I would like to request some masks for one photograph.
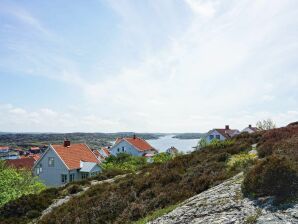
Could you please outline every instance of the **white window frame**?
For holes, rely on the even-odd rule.
[[[48,157],[48,167],[54,167],[55,165],[55,161],[54,157]]]
[[[39,177],[40,173],[42,173],[42,164],[40,164],[35,168],[36,170],[36,175],[38,175]]]
[[[73,182],[75,179],[75,174],[73,173],[71,174],[69,174],[69,182]]]
[[[87,173],[83,172],[81,175],[82,180],[84,180],[88,178],[89,178],[89,173]]]
[[[63,183],[67,183],[67,176],[69,175],[65,174],[61,174],[61,182]]]

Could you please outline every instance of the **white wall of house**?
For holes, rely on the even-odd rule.
[[[79,172],[79,169],[69,170],[68,170],[66,166],[60,158],[56,153],[52,147],[50,147],[45,153],[39,161],[37,161],[37,162],[33,168],[33,173],[34,175],[39,177],[39,180],[43,182],[46,186],[54,186],[52,187],[60,186],[64,184],[69,183],[71,180],[71,175],[73,179],[72,181],[75,181],[82,180],[82,173]],[[102,171],[100,166],[96,165],[91,171],[90,173],[92,172],[96,172],[98,173]],[[54,158],[54,166],[49,166],[49,158]],[[62,182],[62,175],[66,175],[67,177],[66,182]],[[42,170],[39,174],[37,170],[41,168]],[[89,178],[92,175],[88,175]]]
[[[206,137],[206,140],[209,144],[213,139],[217,139],[221,141],[225,140],[226,138],[217,131],[215,130],[211,130],[213,131],[210,131]]]
[[[34,167],[33,170],[34,175],[39,177],[39,178],[45,185],[50,186],[59,186],[63,184],[61,175],[66,173],[67,177],[67,181],[69,181],[69,172],[67,168],[58,156],[54,150],[50,147],[45,153],[42,158],[38,161],[37,162]],[[49,166],[49,158],[54,158],[54,164],[53,166]],[[37,168],[38,170],[41,166],[41,171],[42,172],[38,173]],[[75,171],[71,173],[75,173],[77,171]]]
[[[126,153],[135,156],[141,156],[145,153],[143,152],[138,150],[132,145],[126,141],[125,140],[121,140],[118,144],[114,145],[110,150],[111,154],[115,156],[120,153]],[[147,150],[146,153],[148,153]]]
[[[248,127],[246,127],[246,128],[242,130],[242,132],[253,133],[254,131]]]

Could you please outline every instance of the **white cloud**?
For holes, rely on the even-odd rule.
[[[289,89],[298,89],[296,62],[298,46],[296,38],[298,20],[296,16],[297,6],[290,1],[205,1],[185,0],[186,6],[193,10],[191,22],[185,26],[183,32],[175,33],[168,37],[166,44],[151,51],[146,51],[132,64],[126,65],[114,73],[102,71],[100,66],[94,66],[95,70],[82,69],[79,62],[58,53],[49,54],[33,58],[34,71],[32,73],[60,81],[73,86],[84,96],[84,107],[76,106],[68,111],[56,111],[46,108],[30,112],[10,107],[11,112],[23,113],[17,121],[24,125],[14,123],[21,129],[22,127],[31,128],[30,124],[25,122],[25,118],[35,124],[34,129],[58,131],[62,130],[135,131],[159,131],[163,132],[184,131],[204,131],[227,124],[240,129],[250,123],[254,124],[258,120],[270,117],[282,126],[293,120],[297,120],[296,109],[298,105],[294,95],[290,95]],[[122,38],[134,47],[147,49],[149,31],[140,12],[128,2],[112,2],[112,7],[121,18],[120,26],[124,31]],[[142,46],[133,43],[137,38],[147,43]],[[38,28],[37,24],[29,18],[26,22]],[[52,123],[45,125],[45,121]],[[13,118],[11,113],[7,116]]]
[[[53,35],[40,21],[39,19],[35,17],[27,10],[23,8],[18,5],[11,3],[10,4],[0,3],[0,13],[4,14],[8,14],[16,18],[22,23],[28,26],[29,27],[34,29],[40,32],[44,35],[50,36]]]
[[[204,17],[211,18],[209,17],[213,17],[216,12],[215,5],[217,2],[218,1],[204,0],[185,0],[186,2],[193,11]]]
[[[34,132],[77,132],[81,131],[90,132],[96,132],[105,131],[110,132],[118,127],[119,127],[119,123],[114,121],[107,118],[102,118],[93,114],[85,114],[79,115],[56,111],[52,109],[48,108],[43,108],[35,110],[26,110],[23,108],[18,108],[11,105],[0,105],[0,117],[1,131]]]

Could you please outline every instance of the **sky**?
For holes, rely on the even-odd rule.
[[[115,132],[122,131],[145,132],[203,132],[229,124],[231,128],[242,129],[249,124],[254,124],[259,120],[270,118],[274,120],[279,127],[298,120],[298,0],[292,0],[164,0],[160,1],[150,0],[61,0],[42,1],[36,0],[18,1],[0,0],[0,131],[17,132]]]

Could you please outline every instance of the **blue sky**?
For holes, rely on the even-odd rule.
[[[221,127],[226,124],[240,129],[261,119],[272,118],[280,127],[298,119],[298,2],[294,0],[244,0],[240,1],[232,0],[225,1],[213,0],[186,0],[140,1],[136,0],[60,1],[12,1],[0,0],[0,131],[103,132],[129,131],[144,132],[203,132],[215,127]]]

